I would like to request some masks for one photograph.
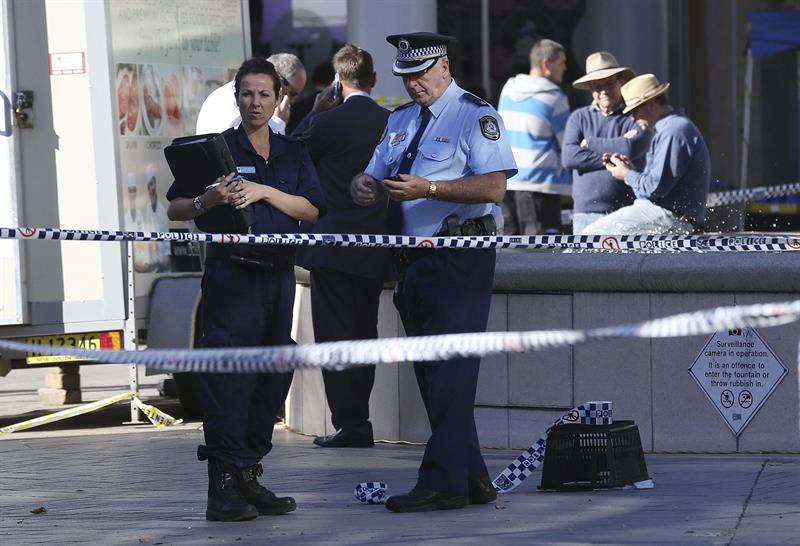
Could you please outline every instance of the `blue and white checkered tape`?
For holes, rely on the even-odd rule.
[[[497,493],[507,493],[515,489],[541,465],[544,460],[547,435],[556,426],[566,424],[606,425],[612,423],[612,401],[589,401],[570,410],[557,419],[553,423],[529,448],[524,451],[499,475],[492,481]]]
[[[190,232],[139,232],[18,227],[14,228],[0,228],[0,239],[82,241],[174,241],[237,244],[260,244],[298,246],[320,246],[384,248],[417,247],[427,248],[534,249],[578,249],[616,251],[716,252],[721,251],[800,251],[800,236],[777,234],[701,235],[680,236],[676,235],[558,235],[431,237],[392,235],[299,233],[289,234],[217,234]]]
[[[581,330],[561,330],[518,332],[490,332],[363,340],[353,340],[295,345],[256,347],[185,349],[150,349],[143,351],[88,350],[36,345],[14,340],[0,339],[0,351],[29,352],[76,357],[109,364],[137,364],[169,372],[233,373],[280,373],[298,369],[321,368],[344,369],[351,366],[390,363],[439,361],[504,353],[520,353],[623,337],[660,338],[710,334],[735,328],[777,326],[800,320],[800,300],[741,306],[723,307],[668,316],[637,323]]]
[[[387,484],[383,482],[360,482],[355,488],[353,492],[355,498],[361,502],[367,504],[381,504],[385,502],[387,493]]]

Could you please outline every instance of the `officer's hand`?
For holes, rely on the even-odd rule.
[[[240,182],[238,181],[231,182],[231,179],[236,175],[235,171],[226,176],[217,178],[213,184],[208,187],[207,191],[203,194],[202,199],[203,204],[206,209],[223,204],[231,204],[233,197],[232,192]]]
[[[368,206],[373,204],[382,196],[382,191],[378,182],[371,176],[365,173],[360,173],[351,180],[350,190],[351,196],[354,202],[363,206]]]
[[[230,204],[236,208],[241,209],[266,197],[266,195],[270,188],[265,185],[246,180],[241,180],[231,191],[231,199]]]
[[[431,183],[426,179],[418,176],[406,174],[401,174],[391,178],[383,180],[382,183],[388,193],[390,198],[399,201],[406,201],[425,197]]]

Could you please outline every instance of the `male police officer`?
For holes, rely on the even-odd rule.
[[[498,114],[488,103],[464,91],[452,79],[446,50],[453,37],[429,33],[414,33],[386,37],[398,49],[392,72],[401,77],[412,102],[396,109],[390,116],[386,131],[366,170],[354,178],[350,189],[356,203],[368,205],[388,195],[389,232],[416,236],[455,235],[464,232],[494,233],[494,217],[501,221],[498,204],[504,196],[507,178],[515,174],[517,169]],[[389,497],[386,508],[397,513],[462,508],[468,503],[485,504],[497,498],[480,451],[473,413],[480,358],[463,358],[450,361],[415,363],[415,372],[432,431],[419,472],[417,484],[408,494]],[[408,335],[429,335],[484,331],[487,325],[496,254],[483,250],[438,250],[404,249],[395,255],[400,278],[394,299]]]

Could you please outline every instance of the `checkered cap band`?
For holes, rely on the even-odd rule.
[[[380,504],[385,501],[387,489],[387,484],[383,482],[362,482],[357,485],[354,490],[353,493],[356,499],[365,504]]]
[[[447,47],[444,43],[439,45],[431,46],[413,49],[406,49],[398,48],[396,60],[399,61],[421,61],[429,59],[441,57],[447,54]]]

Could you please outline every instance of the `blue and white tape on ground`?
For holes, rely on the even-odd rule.
[[[612,424],[612,401],[589,401],[570,410],[557,419],[553,423],[529,448],[524,451],[499,475],[492,481],[497,493],[508,493],[516,488],[541,465],[544,460],[547,436],[554,427],[564,424],[582,424],[603,425]]]
[[[186,350],[100,351],[54,347],[0,339],[0,351],[31,352],[78,357],[95,362],[119,364],[138,364],[162,371],[173,372],[248,373],[284,372],[296,369],[321,368],[341,369],[350,366],[390,363],[438,361],[464,357],[476,357],[507,352],[519,353],[565,346],[597,340],[626,337],[659,338],[709,334],[735,328],[776,326],[800,320],[800,300],[787,302],[727,307],[679,314],[639,323],[580,330],[560,330],[517,332],[493,332],[332,342],[268,347],[220,348]]]
[[[258,244],[300,246],[374,247],[515,249],[581,249],[615,251],[660,250],[680,252],[747,251],[800,251],[800,235],[760,234],[678,236],[674,235],[564,235],[431,237],[390,235],[297,233],[293,234],[218,234],[187,232],[143,232],[74,230],[47,228],[0,228],[0,239],[76,241],[178,241],[235,244]]]
[[[367,504],[381,504],[385,502],[387,493],[387,484],[383,482],[362,482],[356,486],[353,493],[355,498],[361,502]]]

